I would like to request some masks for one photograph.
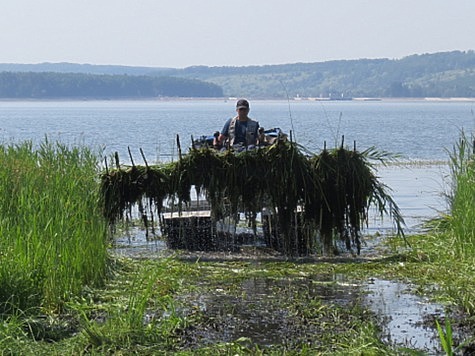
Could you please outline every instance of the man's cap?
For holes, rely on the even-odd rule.
[[[241,99],[237,101],[236,106],[237,109],[244,108],[245,108],[249,109],[249,103],[248,101],[244,99]]]

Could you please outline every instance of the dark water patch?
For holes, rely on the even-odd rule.
[[[444,320],[442,307],[412,293],[407,284],[381,280],[372,280],[367,284],[359,284],[348,281],[345,275],[324,274],[308,277],[285,279],[277,279],[257,277],[246,279],[232,287],[224,285],[219,287],[208,285],[208,292],[202,292],[184,297],[186,304],[190,305],[189,310],[200,311],[200,324],[186,330],[183,340],[185,348],[194,348],[209,345],[219,342],[232,342],[238,340],[247,340],[252,345],[263,347],[282,347],[289,350],[304,345],[318,348],[320,338],[324,335],[345,335],[349,328],[356,328],[363,323],[372,320],[379,325],[382,331],[381,341],[393,347],[404,347],[422,351],[430,355],[439,354],[441,349],[435,325],[435,318]]]
[[[322,275],[317,278],[275,279],[258,277],[246,279],[239,284],[238,288],[231,291],[226,288],[216,288],[208,293],[201,293],[197,295],[190,295],[186,297],[192,305],[191,309],[198,309],[202,314],[201,325],[189,330],[186,336],[186,347],[195,347],[213,344],[217,342],[230,342],[240,339],[246,339],[252,344],[263,347],[278,346],[291,349],[300,345],[313,345],[318,344],[318,336],[328,332],[328,328],[345,328],[332,319],[334,315],[330,311],[336,306],[343,308],[353,308],[358,302],[357,286],[338,282],[339,276],[330,275]],[[348,321],[344,317],[338,322],[343,324]]]

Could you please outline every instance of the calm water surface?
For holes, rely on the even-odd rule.
[[[443,185],[446,171],[439,161],[447,161],[448,153],[459,137],[461,130],[471,134],[475,129],[474,102],[429,102],[425,101],[405,102],[363,102],[253,101],[250,116],[257,119],[264,128],[279,127],[286,132],[292,132],[296,140],[313,152],[317,152],[325,146],[332,148],[341,144],[343,135],[345,145],[352,148],[355,142],[359,151],[374,146],[379,150],[401,155],[401,159],[406,162],[424,162],[403,167],[380,168],[378,172],[382,180],[392,188],[396,202],[402,207],[409,226],[415,226],[421,219],[445,208],[445,201],[441,197],[445,189]],[[190,146],[191,136],[208,135],[221,128],[225,120],[234,114],[234,101],[207,100],[191,101],[29,101],[0,101],[0,140],[4,143],[31,140],[35,143],[42,142],[46,135],[49,139],[71,144],[86,144],[108,156],[117,150],[123,163],[129,163],[128,146],[136,163],[143,163],[140,153],[142,147],[149,163],[176,157],[176,135],[180,136],[181,145],[185,149]]]
[[[142,148],[149,154],[170,154],[178,133],[184,147],[189,145],[191,135],[211,134],[221,128],[227,118],[234,114],[234,101],[198,101],[114,101],[34,102],[0,102],[0,138],[4,141],[31,139],[40,142],[46,134],[51,138],[73,143],[84,142],[90,145],[105,146],[107,153],[116,151],[126,154],[128,145],[133,151]],[[381,150],[402,154],[406,159],[443,160],[447,158],[446,149],[451,147],[458,137],[461,129],[471,132],[475,127],[474,102],[354,102],[327,102],[293,101],[289,103],[282,101],[251,101],[251,116],[259,121],[266,128],[279,127],[288,133],[292,130],[298,142],[314,151],[322,149],[325,141],[328,148],[340,145],[342,135],[350,148],[355,140],[359,149],[374,146]]]

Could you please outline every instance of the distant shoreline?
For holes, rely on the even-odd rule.
[[[138,98],[136,97],[108,98],[99,98],[89,97],[85,98],[71,97],[63,97],[61,98],[0,98],[0,102],[86,102],[101,101],[105,102],[124,101],[132,101],[136,102],[143,101],[172,102],[208,101],[223,101],[225,102],[238,100],[234,97],[147,97]],[[287,98],[254,98],[250,97],[249,100],[254,101],[289,101],[294,103],[301,102],[475,102],[475,97],[451,97],[447,98],[441,97],[427,97],[423,98],[411,97],[398,98],[390,97],[361,97],[338,99],[324,98],[302,97],[286,99]]]
[[[424,102],[469,102],[475,101],[475,97],[450,97],[446,98],[442,97],[426,97],[422,98],[414,97],[403,97],[399,98],[393,97],[359,97],[339,99],[323,98],[311,98],[313,97],[305,98],[299,98],[301,97],[292,99],[292,101],[306,101],[339,102],[349,101],[368,102],[381,101],[404,102],[408,102],[412,101],[417,102],[423,101]]]
[[[412,98],[408,97],[410,98],[354,98],[351,100],[356,101],[407,101],[440,102],[471,102],[475,101],[475,97],[452,97],[448,98],[434,97],[416,98]]]

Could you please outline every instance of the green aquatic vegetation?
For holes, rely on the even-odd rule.
[[[387,238],[386,255],[356,258],[290,258],[269,262],[264,258],[257,257],[251,260],[204,260],[183,257],[179,252],[175,257],[152,260],[110,260],[107,254],[106,226],[97,203],[105,195],[97,193],[98,184],[95,158],[91,160],[86,175],[67,167],[67,162],[76,158],[80,167],[82,150],[69,152],[70,148],[56,148],[47,144],[40,158],[31,146],[5,147],[1,154],[5,164],[0,171],[3,194],[13,197],[0,203],[2,226],[0,275],[8,293],[16,292],[8,298],[4,295],[4,315],[0,328],[0,347],[4,352],[14,354],[44,354],[119,353],[203,355],[228,354],[349,355],[370,354],[417,354],[411,350],[395,350],[383,344],[377,322],[358,302],[341,305],[323,302],[318,296],[317,290],[345,288],[346,281],[364,281],[371,277],[412,281],[417,287],[416,292],[429,295],[454,309],[460,307],[470,316],[475,314],[474,261],[470,254],[469,237],[462,239],[465,245],[457,248],[454,229],[407,237],[411,249],[399,238]],[[228,339],[216,337],[212,342],[201,342],[200,330],[220,330],[220,321],[229,326],[239,325],[233,317],[241,303],[247,306],[246,312],[255,313],[269,311],[264,317],[281,320],[289,332],[299,330],[284,342],[262,345],[250,336]],[[175,165],[158,168],[158,173],[151,173],[154,167],[135,167],[140,171],[134,173],[136,196],[155,196],[158,202],[167,194],[169,187],[148,185],[150,192],[143,193],[142,179],[156,175],[164,179],[152,179],[165,184],[169,176],[175,187],[180,182],[187,182],[181,189],[181,199],[185,199],[189,183],[194,180],[203,182],[203,187],[217,176],[203,172],[201,176],[190,175],[192,165],[184,155],[182,163],[187,165],[187,172],[181,179]],[[73,275],[65,277],[71,287],[58,298],[45,298],[40,287],[54,268],[58,269],[48,281],[48,287],[58,280],[60,272]],[[78,267],[61,265],[62,259],[48,254],[60,248],[62,256],[72,256],[66,262],[81,265],[79,258],[85,258],[86,271],[97,271],[96,279],[83,276],[79,285],[71,279],[80,275]],[[265,288],[258,291],[265,297],[254,299],[252,287],[263,283]],[[212,314],[209,307],[220,303],[223,313]],[[254,157],[250,154],[239,170],[250,167]],[[217,164],[204,152],[202,160],[216,168]],[[75,177],[73,181],[61,182],[63,175]],[[78,241],[72,230],[82,233],[83,240]],[[351,183],[340,178],[337,185],[342,186]],[[57,221],[74,222],[74,226],[62,225]],[[202,305],[208,299],[217,303],[207,303],[208,311]],[[343,152],[339,158],[346,161],[348,152]],[[44,305],[55,311],[46,315]],[[454,340],[453,348],[461,346],[460,340]],[[69,158],[65,161],[56,157],[57,153]],[[68,242],[74,242],[75,249],[69,250]],[[235,156],[225,158],[234,165]],[[21,238],[4,238],[13,236],[16,230]],[[44,216],[34,216],[33,211],[41,212]],[[19,258],[8,263],[4,258]],[[57,238],[61,247],[51,242]],[[29,269],[19,268],[23,262]],[[110,262],[116,263],[112,270]]]
[[[85,352],[94,354],[113,353],[117,351],[128,353],[152,354],[174,349],[180,338],[181,330],[186,328],[192,316],[185,317],[179,308],[180,303],[173,298],[184,290],[193,290],[183,282],[192,279],[196,274],[190,266],[181,264],[171,259],[162,259],[158,261],[139,261],[117,260],[114,274],[104,286],[84,289],[81,295],[72,298],[64,305],[62,314],[56,315],[56,320],[58,337],[53,339],[50,321],[39,316],[37,325],[32,324],[33,318],[18,312],[7,319],[0,326],[0,344],[2,351],[17,354],[81,354]]]
[[[347,355],[368,354],[412,354],[392,349],[380,341],[380,331],[374,318],[360,303],[350,288],[356,288],[352,281],[365,280],[371,276],[380,276],[412,274],[414,270],[409,265],[419,265],[420,271],[427,267],[424,262],[408,262],[400,257],[393,260],[350,261],[307,261],[267,262],[258,260],[244,261],[204,261],[188,259],[182,261],[178,255],[174,257],[149,260],[141,259],[122,259],[117,261],[114,275],[104,287],[86,290],[81,297],[67,304],[67,312],[76,322],[75,336],[60,338],[54,345],[23,339],[23,349],[76,353],[86,350],[91,353],[137,353],[146,354],[163,353],[187,355],[232,352],[239,354],[330,354]],[[260,344],[252,335],[225,339],[226,331],[239,330],[240,320],[237,313],[254,316],[257,322],[263,318],[285,336],[269,345]],[[335,291],[340,298],[351,298],[343,304],[322,300],[320,292]],[[209,332],[209,341],[202,340],[201,332]]]
[[[466,258],[474,255],[475,251],[475,166],[473,147],[467,137],[462,133],[461,137],[458,142],[454,147],[450,157],[450,164],[452,179],[452,192],[450,196],[450,216],[448,217],[450,233],[454,239],[452,247],[457,254]]]
[[[96,155],[86,148],[69,147],[58,143],[54,144],[46,141],[36,148],[29,142],[0,147],[0,159],[2,163],[0,170],[0,237],[0,282],[2,286],[0,293],[0,312],[9,313],[17,309],[24,311],[42,307],[47,311],[55,311],[61,308],[65,301],[79,293],[85,285],[99,285],[103,282],[108,270],[107,239],[107,225],[99,210],[99,194],[97,180],[98,164]]]
[[[191,149],[189,153],[181,155],[179,160],[165,165],[121,167],[117,161],[115,169],[107,170],[102,176],[103,212],[112,224],[121,219],[131,206],[143,204],[145,198],[154,202],[159,215],[163,208],[163,199],[178,202],[178,209],[186,209],[192,188],[205,194],[211,208],[212,217],[215,221],[245,213],[251,226],[256,227],[256,216],[265,208],[272,213],[267,223],[272,247],[289,256],[297,256],[321,253],[333,254],[335,239],[342,239],[348,249],[355,249],[359,254],[361,246],[361,230],[368,221],[368,209],[373,205],[382,216],[389,216],[395,223],[398,234],[403,235],[404,221],[397,205],[390,196],[388,187],[377,180],[371,161],[385,162],[390,159],[387,153],[379,152],[372,148],[361,152],[342,147],[331,150],[324,149],[320,154],[307,155],[293,142],[279,141],[275,144],[261,149],[249,150],[237,153],[229,150],[223,153],[209,148]]]
[[[131,202],[139,202],[145,196],[149,198],[151,203],[155,203],[158,209],[161,209],[163,201],[171,192],[171,187],[174,183],[175,179],[173,176],[173,164],[163,164],[152,166],[135,166],[124,169],[106,169],[107,174],[101,175],[101,203],[103,215],[112,223],[116,222],[117,218],[127,211],[131,208]]]
[[[301,264],[284,263],[239,262],[199,262],[200,282],[195,292],[189,296],[191,302],[195,295],[200,295],[199,300],[210,305],[210,311],[204,312],[195,325],[198,330],[207,330],[211,324],[214,331],[211,336],[223,329],[237,330],[238,326],[234,326],[235,320],[242,312],[245,319],[248,314],[255,315],[255,322],[269,323],[267,327],[275,328],[276,341],[269,345],[261,344],[254,335],[242,336],[238,330],[234,342],[216,343],[211,346],[205,346],[195,350],[207,355],[222,349],[236,352],[264,354],[358,354],[364,349],[369,354],[392,354],[392,350],[379,341],[379,330],[367,310],[358,306],[358,300],[349,300],[348,304],[340,305],[334,302],[324,302],[318,291],[335,290],[339,293],[339,288],[345,288],[331,280],[319,282],[323,271],[329,273],[328,264],[322,266],[318,263]],[[241,321],[245,326],[247,321]]]
[[[92,347],[105,350],[110,350],[120,345],[120,348],[127,349],[135,345],[140,344],[144,346],[151,344],[160,342],[162,339],[162,334],[170,333],[162,327],[164,323],[159,321],[165,311],[169,311],[170,315],[168,318],[170,322],[165,325],[170,328],[179,327],[170,321],[174,318],[174,311],[170,297],[161,297],[159,301],[150,302],[155,292],[154,286],[157,282],[155,274],[149,271],[133,278],[128,288],[122,291],[123,295],[105,308],[102,312],[104,321],[101,323],[91,319],[85,313],[82,319],[83,326],[82,335],[87,338],[87,342]],[[148,309],[153,307],[149,304],[162,304],[160,308],[157,305],[150,310]],[[145,322],[147,315],[149,320]],[[181,321],[177,317],[177,322]]]
[[[459,140],[454,146],[450,153],[451,189],[449,195],[449,212],[437,219],[432,220],[428,225],[429,229],[426,235],[409,237],[413,248],[405,252],[407,262],[405,268],[413,268],[411,279],[433,291],[434,296],[450,305],[456,305],[469,315],[475,315],[475,293],[474,282],[475,270],[474,266],[475,238],[475,170],[473,145],[463,132]]]
[[[447,356],[451,356],[455,354],[455,350],[453,350],[453,344],[452,327],[449,318],[446,318],[445,323],[445,330],[443,330],[438,320],[436,320],[436,324],[439,337],[441,341],[442,346]]]
[[[69,306],[81,314],[81,342],[88,347],[105,352],[116,349],[127,350],[137,350],[150,348],[157,350],[166,350],[174,346],[179,338],[180,330],[186,328],[189,322],[178,309],[180,304],[173,297],[187,287],[183,282],[196,274],[188,265],[182,265],[171,259],[163,259],[155,261],[132,262],[124,259],[118,269],[121,273],[111,280],[106,289],[96,290],[92,296],[96,302],[92,305],[83,300]]]

